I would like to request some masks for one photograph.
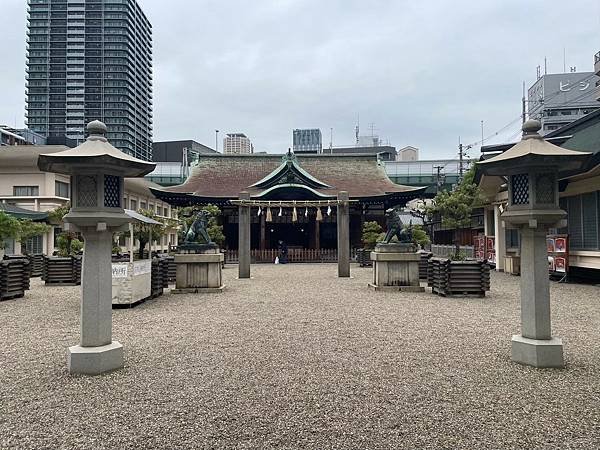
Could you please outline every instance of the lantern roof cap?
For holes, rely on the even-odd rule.
[[[522,140],[504,152],[494,157],[477,163],[484,174],[489,175],[507,175],[518,171],[523,172],[525,168],[533,166],[540,167],[548,166],[548,168],[557,167],[559,173],[579,169],[591,153],[571,150],[563,148],[546,141],[539,133],[542,125],[539,121],[529,119],[522,125],[523,135]]]
[[[89,134],[88,138],[81,144],[74,148],[51,154],[40,154],[38,160],[39,170],[70,175],[80,172],[82,168],[96,168],[100,171],[104,169],[111,174],[126,177],[138,177],[143,176],[153,171],[157,164],[139,159],[125,153],[111,145],[105,137],[107,130],[106,125],[96,119],[88,124],[86,128]]]

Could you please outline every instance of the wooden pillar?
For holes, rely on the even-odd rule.
[[[264,210],[263,212],[260,216],[260,242],[259,246],[260,250],[265,250],[266,246],[266,223],[265,216],[266,212]]]
[[[241,205],[239,207],[239,225],[238,254],[239,262],[238,266],[239,270],[238,278],[250,278],[251,245],[251,223],[250,212],[251,210],[249,206]],[[239,200],[249,200],[250,196],[248,192],[243,191],[239,195]]]
[[[320,221],[315,219],[314,239],[315,245],[315,249],[319,250],[321,248],[320,245]]]
[[[349,227],[349,195],[347,191],[340,191],[338,195],[338,200],[339,202],[337,208],[337,242],[338,264],[338,277],[350,277],[350,266],[349,262],[350,256]]]

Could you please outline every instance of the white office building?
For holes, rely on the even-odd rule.
[[[253,146],[249,138],[245,134],[241,133],[229,133],[223,140],[223,154],[251,154],[254,152]]]

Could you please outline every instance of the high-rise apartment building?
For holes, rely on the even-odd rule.
[[[252,154],[254,149],[252,144],[249,138],[245,134],[241,133],[229,133],[223,140],[223,154]]]
[[[599,80],[600,80],[600,52],[599,52],[594,55],[594,71]],[[595,97],[597,101],[600,101],[600,81],[596,81],[596,92]]]
[[[85,123],[98,119],[106,123],[108,130],[107,137],[114,146],[129,154],[145,160],[152,160],[152,30],[151,25],[136,0],[28,0],[27,99],[27,123],[30,129],[47,137],[49,143],[59,143],[63,139],[84,140]]]
[[[316,153],[318,154],[322,152],[322,134],[320,129],[293,129],[293,151],[296,153]]]
[[[581,118],[587,114],[600,108],[595,96],[595,87],[600,77],[593,72],[569,72],[571,73],[549,74],[542,75],[528,90],[528,109],[529,117],[540,121],[542,125],[540,134],[545,135]]]

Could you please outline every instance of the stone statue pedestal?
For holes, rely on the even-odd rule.
[[[395,291],[418,292],[424,292],[425,288],[420,286],[419,277],[419,266],[420,256],[415,245],[410,243],[379,243],[369,257],[373,262],[373,281],[368,285],[377,291]]]
[[[224,256],[216,245],[210,244],[188,244],[179,248],[180,253],[174,256],[177,269],[176,276],[176,287],[171,291],[175,294],[192,293],[213,293],[222,292],[224,288],[222,277],[222,264],[224,260]]]

